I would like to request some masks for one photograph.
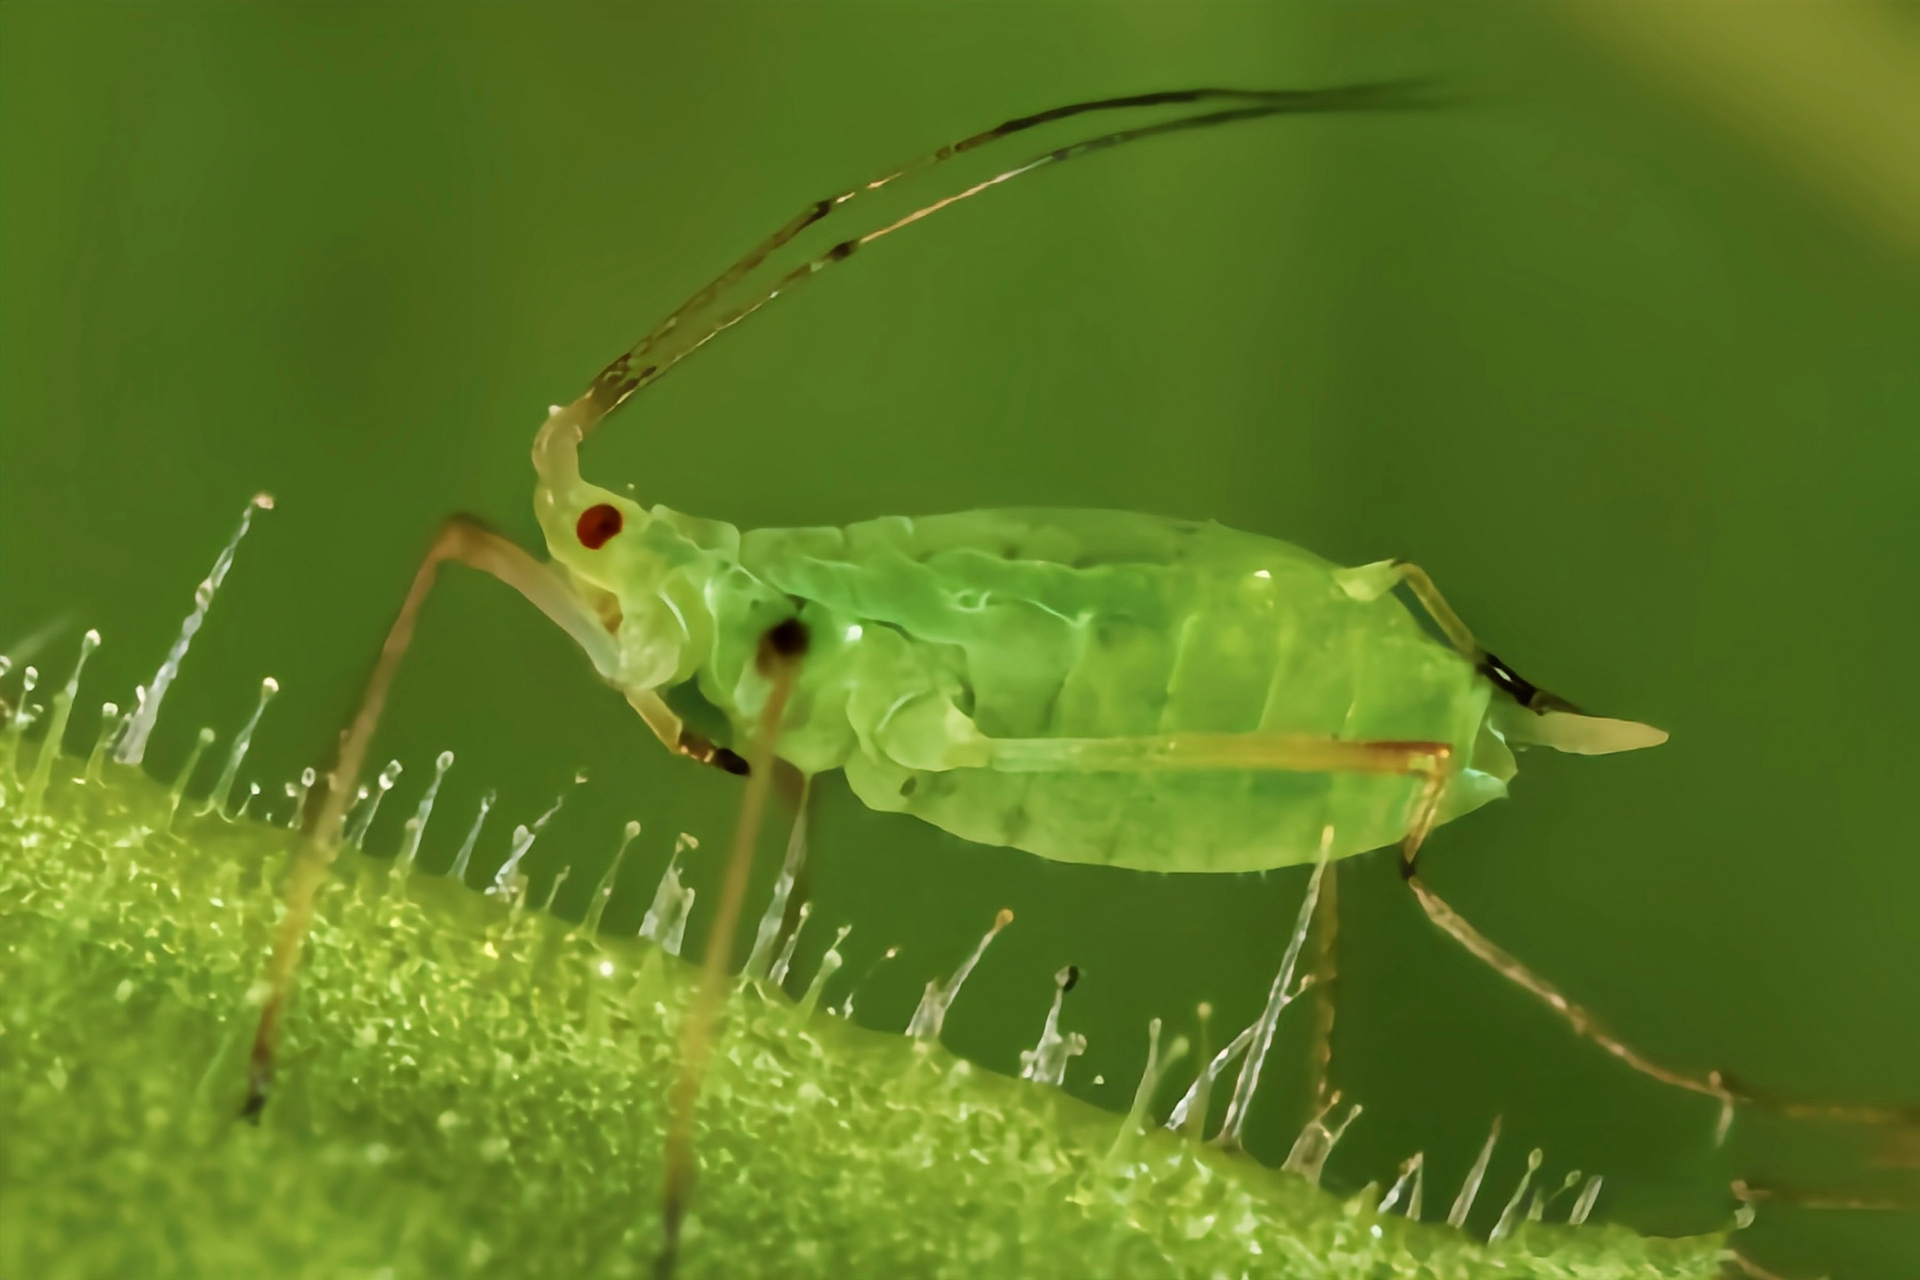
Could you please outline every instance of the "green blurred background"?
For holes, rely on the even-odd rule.
[[[72,624],[40,665],[62,679],[78,629],[100,627],[92,701],[145,681],[249,494],[273,493],[162,718],[149,764],[170,777],[199,725],[237,728],[266,673],[283,682],[247,767],[268,791],[323,757],[434,522],[469,510],[533,545],[527,448],[542,415],[693,288],[809,199],[1006,116],[1091,96],[1204,83],[1291,87],[1434,74],[1470,99],[1445,113],[1281,120],[1132,147],[1015,184],[887,243],[738,330],[629,407],[586,455],[593,479],[749,527],[1013,504],[1108,506],[1222,520],[1354,563],[1401,554],[1425,564],[1481,635],[1520,670],[1590,707],[1667,726],[1671,745],[1622,759],[1528,758],[1512,799],[1439,832],[1429,875],[1479,925],[1658,1057],[1831,1098],[1920,1102],[1919,888],[1910,769],[1920,303],[1911,179],[1920,29],[1912,8],[1433,7],[1380,5],[162,6],[9,4],[0,20],[0,647],[59,617]],[[1432,931],[1382,853],[1343,865],[1338,1083],[1368,1108],[1333,1158],[1330,1180],[1356,1186],[1424,1149],[1443,1205],[1496,1114],[1506,1130],[1481,1211],[1491,1221],[1530,1148],[1610,1179],[1601,1212],[1653,1231],[1703,1230],[1726,1220],[1728,1179],[1905,1189],[1857,1135],[1746,1122],[1716,1151],[1713,1108],[1621,1070]],[[860,990],[859,1021],[894,1029],[1004,905],[1018,912],[946,1023],[953,1048],[1001,1072],[1037,1037],[1057,966],[1082,966],[1065,1022],[1090,1038],[1068,1088],[1124,1108],[1155,1016],[1188,1035],[1203,1000],[1228,1032],[1258,1011],[1305,877],[1163,877],[1051,864],[862,809],[836,777],[821,791],[807,975],[835,924],[852,923],[848,974],[903,946]],[[561,907],[578,912],[629,816],[648,826],[608,919],[632,930],[677,830],[721,844],[739,792],[731,779],[668,757],[553,628],[498,584],[454,572],[431,609],[376,750],[409,766],[370,843],[388,851],[438,749],[458,753],[422,860],[444,866],[481,790],[502,793],[483,856],[565,790],[569,803],[530,857],[537,887],[571,864]],[[1895,1276],[1920,1273],[1920,1216],[1766,1211],[1745,1247],[1788,1275]],[[1278,1162],[1302,1115],[1300,1018],[1249,1132],[1255,1154]]]

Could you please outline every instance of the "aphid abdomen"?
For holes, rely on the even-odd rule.
[[[874,808],[909,812],[972,841],[1016,846],[1047,857],[1164,870],[1246,870],[1310,860],[1327,822],[1336,828],[1336,856],[1380,846],[1404,835],[1417,783],[1405,777],[1246,771],[1006,774],[987,767],[926,767],[948,725],[956,758],[967,755],[965,738],[1114,738],[1159,733],[1289,734],[1448,741],[1465,753],[1479,731],[1489,690],[1464,659],[1430,638],[1394,598],[1357,602],[1339,586],[1334,565],[1290,545],[1209,525],[1101,511],[1000,511],[864,524],[841,530],[765,531],[744,535],[741,555],[756,576],[874,634],[861,687],[845,705],[860,746],[844,765],[857,795]],[[911,715],[914,752],[888,745]]]

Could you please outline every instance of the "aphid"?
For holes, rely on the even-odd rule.
[[[1434,923],[1632,1068],[1731,1106],[1759,1100],[1717,1073],[1699,1077],[1657,1065],[1599,1028],[1592,1017],[1477,932],[1422,883],[1414,856],[1429,830],[1505,794],[1518,744],[1591,755],[1656,746],[1666,734],[1636,722],[1588,715],[1532,684],[1482,647],[1418,566],[1398,560],[1345,569],[1288,543],[1211,524],[1117,511],[1022,509],[874,520],[842,528],[750,530],[640,502],[582,478],[578,447],[613,410],[715,336],[878,239],[990,188],[1052,164],[1149,136],[1274,115],[1407,107],[1420,96],[1402,85],[1297,92],[1204,89],[1084,102],[1009,121],[807,207],[606,367],[575,402],[553,409],[534,440],[535,506],[551,558],[543,561],[467,517],[446,522],[419,568],[304,835],[255,1048],[250,1109],[264,1102],[276,1031],[297,953],[389,686],[440,564],[453,560],[500,578],[562,627],[670,752],[750,778],[742,831],[707,957],[708,991],[726,962],[751,835],[775,768],[803,778],[838,768],[868,806],[911,814],[973,841],[1018,847],[1048,858],[1167,872],[1246,872],[1316,860],[1325,846],[1332,860],[1398,842],[1406,879]],[[762,287],[746,283],[774,252],[857,197],[1016,133],[1086,113],[1157,107],[1200,109],[1050,150],[815,255]],[[668,1259],[691,1170],[682,1132],[670,1141]],[[675,1113],[689,1110],[711,1016],[695,1009]],[[730,742],[710,741],[682,719],[687,703],[706,703],[732,729]],[[1880,1120],[1884,1113],[1818,1107],[1821,1114]]]

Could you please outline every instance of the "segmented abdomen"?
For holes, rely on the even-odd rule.
[[[915,694],[946,697],[990,738],[1105,738],[1179,732],[1438,740],[1469,747],[1484,711],[1486,688],[1463,659],[1429,637],[1394,598],[1358,602],[1341,587],[1332,564],[1283,542],[1202,524],[1118,512],[1017,510],[871,522],[842,529],[763,531],[744,535],[740,563],[750,574],[860,633],[859,649],[821,664],[810,693],[816,703],[846,716],[859,741],[844,763],[851,783],[868,805],[915,814],[968,839],[1023,848],[1048,857],[1172,871],[1254,869],[1310,860],[1330,822],[1337,856],[1379,846],[1402,835],[1417,783],[1408,778],[1228,770],[1172,773],[1002,773],[989,769],[911,770],[872,745],[876,711]],[[884,699],[843,698],[833,682],[865,679],[893,685]]]

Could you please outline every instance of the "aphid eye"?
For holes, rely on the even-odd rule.
[[[601,503],[587,509],[579,517],[576,528],[578,540],[587,549],[596,550],[620,532],[623,526],[623,518],[619,510],[611,504]]]

